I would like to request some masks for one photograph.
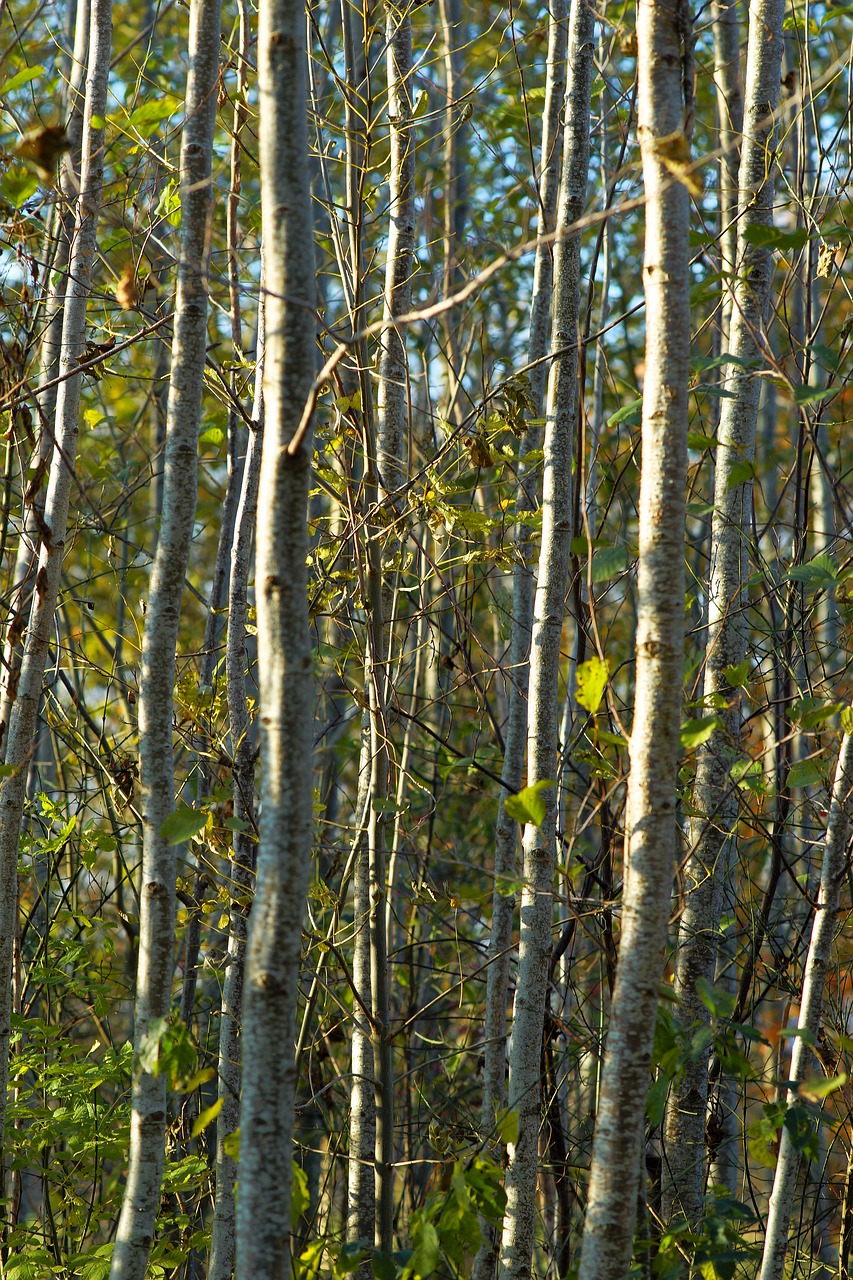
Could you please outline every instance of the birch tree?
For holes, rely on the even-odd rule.
[[[165,1033],[170,1009],[174,964],[176,851],[163,827],[174,807],[173,696],[181,602],[192,540],[197,490],[197,451],[205,361],[210,232],[213,203],[212,160],[221,23],[221,0],[195,0],[190,9],[186,111],[181,150],[181,231],[166,428],[162,519],[152,570],[142,654],[142,675],[139,718],[139,745],[143,846],[140,903],[140,931],[135,1010],[135,1065],[127,1178],[112,1263],[111,1280],[143,1280],[161,1196],[166,1118],[166,1076],[156,1068],[159,1041]]]
[[[238,1167],[232,1145],[239,1127],[241,1080],[241,1029],[246,948],[255,846],[251,828],[255,820],[254,791],[255,750],[252,742],[247,706],[246,647],[251,552],[254,540],[262,450],[264,413],[262,391],[265,339],[263,279],[262,272],[257,344],[253,424],[245,457],[231,553],[226,650],[226,671],[231,755],[233,760],[234,786],[233,810],[240,828],[235,833],[229,880],[230,905],[227,965],[223,986],[219,1042],[218,1091],[221,1106],[217,1122],[214,1220],[212,1232],[208,1280],[231,1280],[236,1253],[236,1217],[234,1187]]]
[[[834,939],[842,886],[846,877],[850,839],[851,799],[853,792],[853,736],[848,731],[842,739],[827,822],[820,887],[805,966],[798,1022],[798,1034],[793,1043],[790,1071],[791,1087],[786,1090],[787,1105],[796,1105],[799,1087],[803,1085],[813,1046],[819,1035],[825,985]],[[788,1245],[788,1235],[801,1155],[795,1145],[790,1126],[783,1124],[764,1241],[760,1280],[782,1280]]]
[[[6,737],[5,760],[12,773],[3,780],[0,792],[0,1184],[5,1184],[5,1131],[12,1007],[13,947],[17,936],[19,840],[26,793],[28,761],[32,750],[65,552],[79,428],[81,374],[74,373],[85,347],[86,312],[97,239],[104,169],[104,132],[112,25],[111,0],[93,0],[90,12],[81,167],[62,323],[62,339],[59,366],[62,377],[58,390],[53,424],[44,427],[52,446],[47,491],[39,529],[40,541],[37,569],[20,672],[14,697],[6,703],[10,719]]]
[[[689,163],[693,78],[690,11],[684,0],[672,7],[642,0],[637,10],[638,128],[646,202],[644,268],[646,355],[642,418],[642,461],[639,508],[639,563],[634,707],[626,813],[626,860],[617,973],[599,1097],[579,1276],[581,1280],[617,1280],[628,1272],[632,1250],[654,1024],[667,928],[676,839],[676,792],[683,657],[684,538],[690,327],[689,284],[689,194],[673,166]]]
[[[693,1030],[708,1024],[708,1011],[700,996],[702,983],[713,983],[724,879],[730,842],[738,823],[739,794],[730,772],[740,753],[741,697],[747,641],[745,582],[749,574],[749,532],[751,523],[752,481],[760,386],[757,371],[767,360],[765,319],[772,274],[772,251],[756,245],[752,228],[772,227],[775,171],[768,158],[780,80],[784,4],[777,2],[751,5],[743,135],[739,176],[738,269],[734,280],[730,336],[733,364],[723,402],[716,455],[714,514],[712,522],[708,630],[704,677],[704,697],[712,706],[721,703],[719,727],[699,750],[693,805],[696,812],[685,876],[688,891],[679,929],[674,982],[685,1026]],[[667,1206],[681,1211],[693,1224],[701,1217],[705,1174],[705,1140],[709,1050],[692,1055],[680,1080],[674,1085],[666,1117]]]
[[[523,840],[524,886],[521,897],[518,977],[513,1012],[508,1105],[518,1116],[518,1139],[510,1144],[506,1183],[507,1202],[500,1249],[500,1280],[518,1280],[529,1275],[535,1236],[535,1196],[540,1115],[540,1064],[552,926],[557,796],[555,786],[559,728],[559,664],[572,529],[571,470],[579,396],[577,375],[580,308],[580,231],[574,226],[584,209],[590,150],[590,108],[594,47],[594,13],[584,0],[573,0],[568,28],[568,67],[561,185],[555,253],[552,349],[555,353],[550,379],[543,451],[542,536],[533,613],[529,685],[528,786],[544,788],[545,814],[541,824],[527,823]]]
[[[307,144],[305,26],[302,6],[292,0],[266,0],[260,5],[258,36],[259,133],[263,230],[266,341],[263,385],[265,424],[260,480],[256,564],[263,776],[256,890],[250,920],[243,1002],[243,1082],[237,1235],[237,1277],[241,1280],[283,1280],[290,1275],[291,1158],[296,1067],[294,1056],[296,993],[312,837],[313,678],[306,595],[307,503],[311,458],[311,431],[297,432],[313,381],[315,344],[315,276]]]

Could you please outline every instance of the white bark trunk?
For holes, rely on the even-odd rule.
[[[676,837],[675,809],[683,658],[685,490],[686,486],[690,323],[689,290],[689,198],[665,162],[688,156],[692,80],[690,12],[685,0],[671,7],[642,0],[638,7],[638,124],[646,197],[644,280],[646,304],[646,366],[643,405],[635,700],[626,814],[626,859],[619,958],[601,1082],[579,1280],[622,1280],[629,1270],[636,1214],[652,1044],[667,928]]]
[[[296,999],[301,947],[301,928],[309,873],[312,836],[313,673],[307,606],[307,505],[312,445],[311,431],[291,454],[287,451],[313,383],[315,350],[315,275],[307,139],[305,26],[303,6],[296,0],[262,0],[259,11],[259,138],[266,306],[266,348],[264,378],[265,432],[260,482],[256,569],[263,772],[257,888],[250,919],[244,996],[240,1182],[237,1216],[237,1280],[289,1280],[293,1110],[296,1079],[294,1052]]]
[[[580,318],[580,233],[569,231],[584,210],[590,152],[590,100],[594,63],[594,13],[584,0],[573,0],[568,33],[568,85],[566,98],[562,182],[556,230],[563,233],[555,248],[552,348],[563,352],[554,359],[549,387],[544,446],[541,546],[533,616],[530,674],[528,749],[528,785],[557,777],[559,735],[559,663],[572,531],[572,462],[578,406],[578,337]],[[545,790],[546,815],[540,828],[529,824],[524,831],[524,884],[520,913],[519,970],[513,1013],[508,1106],[519,1113],[519,1139],[510,1145],[506,1182],[507,1202],[500,1249],[500,1280],[529,1278],[535,1235],[536,1183],[541,1106],[540,1087],[543,1024],[551,940],[557,792],[555,786]]]
[[[844,734],[837,765],[827,826],[819,895],[804,972],[798,1029],[808,1034],[808,1041],[799,1036],[794,1039],[789,1079],[797,1086],[804,1081],[805,1073],[820,1026],[823,993],[830,962],[842,887],[847,880],[851,797],[853,793],[853,734]],[[769,1209],[760,1276],[760,1280],[781,1280],[784,1270],[789,1228],[802,1152],[795,1149],[789,1128],[783,1126]],[[786,1093],[789,1105],[797,1100],[796,1087]]]
[[[488,960],[484,1030],[483,1090],[480,1122],[483,1136],[491,1142],[497,1112],[505,1105],[507,1006],[515,896],[508,891],[508,879],[516,874],[517,821],[505,813],[504,800],[522,787],[527,731],[528,662],[532,627],[533,589],[529,526],[519,522],[514,533],[516,559],[512,579],[512,622],[509,652],[508,713],[495,839],[494,883]],[[555,0],[551,7],[545,93],[543,109],[539,185],[540,232],[545,235],[554,229],[559,184],[560,126],[566,84],[567,0]],[[528,345],[528,362],[540,360],[547,352],[553,276],[552,245],[541,245],[536,252]],[[497,1264],[497,1230],[481,1218],[483,1242],[475,1260],[473,1280],[491,1280]],[[538,468],[519,461],[519,477],[516,489],[516,513],[535,509]],[[531,399],[535,417],[543,417],[546,368],[544,361],[531,374]],[[540,447],[541,430],[532,426],[519,443],[519,457]]]
[[[135,1012],[135,1045],[137,1054],[154,1021],[169,1017],[174,959],[176,853],[161,835],[162,825],[174,808],[173,701],[179,617],[194,524],[197,494],[197,441],[200,421],[206,342],[209,243],[213,200],[211,167],[220,38],[220,0],[194,0],[190,10],[189,63],[181,154],[181,233],[166,433],[162,520],[152,571],[142,651],[142,670],[139,709],[139,748],[143,849],[140,901],[140,929]],[[143,1280],[160,1203],[166,1118],[166,1077],[136,1068],[134,1077],[128,1171],[109,1280]]]
[[[28,770],[62,570],[77,448],[81,375],[73,373],[85,350],[86,311],[93,260],[97,251],[97,225],[100,210],[104,160],[104,127],[92,124],[105,118],[112,25],[111,0],[93,0],[90,17],[89,46],[80,184],[64,309],[60,371],[65,380],[59,384],[53,433],[54,442],[40,538],[39,560],[18,686],[8,710],[10,718],[6,739],[6,762],[18,771],[4,781],[0,790],[0,1196],[5,1190],[5,1163],[3,1147],[7,1097],[14,939],[16,935],[18,850]]]
[[[785,8],[781,0],[755,0],[751,9],[744,134],[740,169],[739,268],[735,282],[730,339],[730,351],[737,359],[722,408],[716,464],[704,697],[721,696],[727,705],[719,714],[724,725],[699,749],[694,797],[693,849],[684,870],[688,892],[679,930],[673,985],[681,1002],[681,1018],[687,1027],[706,1026],[709,1015],[696,990],[697,980],[713,982],[728,842],[738,821],[738,792],[729,771],[739,752],[741,728],[740,691],[724,673],[743,662],[746,652],[745,583],[747,576],[752,503],[752,480],[732,484],[732,467],[754,459],[760,382],[754,371],[762,361],[764,323],[772,270],[772,252],[752,246],[745,235],[751,226],[772,225],[774,169],[766,159],[778,94],[782,51],[781,26]],[[673,1089],[667,1110],[664,1209],[666,1217],[679,1212],[694,1224],[701,1215],[704,1193],[708,1050],[690,1060],[683,1077]]]

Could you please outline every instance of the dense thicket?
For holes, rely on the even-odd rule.
[[[7,1277],[332,1277],[688,1276],[848,1275],[853,1234],[853,1121],[849,973],[853,528],[847,422],[851,337],[851,10],[796,0],[629,5],[259,0],[109,6],[106,0],[0,0],[0,624],[0,1157],[0,1273]]]

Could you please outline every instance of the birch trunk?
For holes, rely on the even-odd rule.
[[[142,671],[139,710],[139,753],[143,844],[139,950],[135,1012],[135,1048],[138,1055],[158,1021],[169,1016],[174,962],[176,853],[160,832],[174,806],[173,695],[181,602],[193,531],[197,493],[197,439],[201,417],[208,296],[208,261],[213,198],[211,169],[220,37],[220,0],[195,0],[190,9],[189,62],[180,172],[182,217],[165,448],[162,520],[152,569],[142,653]],[[143,1280],[161,1196],[166,1116],[166,1078],[135,1067],[128,1171],[110,1276],[112,1280]]]
[[[848,733],[843,736],[835,777],[825,840],[820,889],[804,973],[798,1028],[808,1039],[799,1036],[794,1039],[790,1075],[795,1087],[787,1091],[788,1105],[796,1102],[798,1085],[803,1082],[814,1042],[820,1028],[823,993],[830,962],[842,887],[847,879],[850,836],[850,808],[853,791],[853,735]],[[760,1280],[781,1280],[784,1271],[789,1228],[802,1152],[795,1149],[790,1130],[783,1124],[769,1209],[760,1276]]]
[[[572,531],[572,461],[578,406],[578,337],[580,318],[580,233],[570,230],[584,209],[590,153],[590,101],[594,62],[594,12],[583,0],[573,0],[568,30],[568,67],[562,179],[557,226],[560,235],[555,248],[552,348],[561,352],[552,365],[545,430],[541,546],[533,614],[530,674],[528,749],[528,785],[556,779],[559,743],[559,664]],[[507,1202],[502,1231],[499,1274],[502,1280],[529,1278],[535,1234],[537,1156],[541,1107],[540,1086],[543,1027],[551,941],[557,793],[553,786],[545,790],[546,814],[541,826],[526,825],[523,838],[524,880],[520,913],[519,970],[513,1014],[508,1103],[519,1116],[518,1141],[509,1144],[506,1183]]]
[[[256,577],[263,773],[257,889],[250,919],[244,997],[240,1185],[237,1215],[237,1280],[284,1280],[290,1277],[290,1217],[293,1115],[296,1075],[294,1052],[296,998],[301,946],[301,927],[309,874],[312,832],[313,675],[307,604],[307,507],[312,445],[311,431],[293,452],[287,451],[312,385],[315,353],[315,280],[307,133],[305,27],[303,5],[296,0],[263,0],[258,13],[259,133],[266,310],[266,352],[263,384],[265,425],[259,496]]]
[[[697,994],[697,982],[714,980],[723,881],[728,861],[728,845],[738,821],[738,792],[729,774],[741,748],[740,677],[725,675],[744,661],[746,650],[745,583],[747,576],[752,500],[752,480],[733,482],[732,469],[753,461],[761,379],[754,372],[763,361],[764,327],[772,270],[772,252],[752,246],[746,236],[750,227],[773,225],[774,168],[766,160],[781,76],[783,0],[754,0],[751,8],[744,125],[740,173],[738,261],[729,346],[736,360],[723,403],[716,460],[704,697],[724,698],[720,729],[699,749],[694,797],[693,848],[685,868],[686,902],[680,923],[674,980],[685,1026],[693,1029],[707,1025],[709,1013]],[[665,1125],[667,1184],[664,1189],[664,1217],[680,1212],[692,1224],[701,1216],[704,1190],[708,1049],[689,1060],[683,1077],[672,1090]]]
[[[714,75],[717,93],[717,113],[719,129],[720,171],[719,215],[721,239],[721,266],[724,273],[724,288],[721,324],[721,350],[726,351],[729,338],[735,270],[737,258],[738,216],[738,172],[743,123],[743,94],[740,71],[740,29],[737,0],[712,0],[712,20],[714,40]]]
[[[235,832],[229,883],[229,933],[219,1034],[218,1097],[223,1100],[217,1123],[214,1214],[208,1280],[232,1280],[236,1250],[236,1222],[234,1188],[238,1165],[228,1147],[239,1125],[241,1068],[240,1043],[246,946],[255,846],[251,830],[254,820],[254,750],[249,734],[245,647],[247,630],[249,573],[256,518],[263,431],[264,304],[262,271],[257,343],[253,423],[244,465],[231,554],[226,649],[226,672],[229,730],[234,782],[233,814],[246,828]]]
[[[666,161],[688,156],[692,81],[690,9],[684,0],[671,7],[645,0],[638,5],[638,124],[646,197],[644,280],[646,307],[646,369],[643,399],[635,701],[626,815],[626,857],[620,947],[596,1124],[585,1227],[579,1273],[580,1280],[622,1280],[629,1270],[636,1214],[652,1044],[667,928],[676,837],[675,813],[684,634],[684,536],[688,409],[690,207],[687,189],[675,179]]]
[[[37,443],[31,463],[31,480],[24,492],[22,518],[12,583],[14,591],[10,609],[0,676],[0,763],[3,761],[12,708],[16,698],[22,658],[22,636],[31,607],[34,578],[38,562],[39,524],[44,505],[43,483],[53,446],[52,427],[55,420],[58,386],[52,385],[60,367],[66,290],[74,224],[73,209],[79,187],[85,86],[90,26],[88,0],[78,0],[74,42],[68,85],[66,135],[71,146],[60,167],[59,183],[63,201],[54,206],[50,232],[46,240],[44,337],[41,343],[39,385],[48,387],[37,398]]]
[[[497,1113],[505,1103],[507,1006],[515,896],[507,892],[507,879],[516,873],[517,822],[504,812],[505,799],[522,787],[527,729],[528,663],[532,628],[533,590],[529,527],[519,522],[514,533],[516,559],[512,579],[512,626],[510,642],[508,715],[495,836],[494,883],[488,961],[484,1029],[483,1093],[481,1107],[481,1132],[491,1141]],[[560,124],[566,87],[567,0],[554,0],[551,10],[540,158],[539,192],[540,232],[545,235],[554,229],[559,184]],[[528,362],[540,361],[547,351],[553,277],[553,247],[543,243],[536,251],[528,347]],[[482,1245],[475,1259],[473,1280],[491,1280],[497,1261],[497,1231],[481,1218]],[[519,477],[516,492],[516,513],[536,509],[536,470],[519,461]],[[544,416],[545,366],[543,361],[531,374],[531,400],[534,418]],[[519,457],[539,447],[541,430],[530,426],[519,444]]]
[[[8,706],[5,762],[16,770],[0,787],[0,1198],[5,1195],[5,1161],[4,1142],[12,1007],[13,953],[18,905],[17,883],[18,851],[28,772],[66,545],[69,509],[77,449],[81,375],[74,372],[85,349],[86,312],[103,186],[104,135],[112,26],[111,0],[93,0],[90,16],[80,182],[66,292],[59,364],[64,380],[58,385],[49,478],[41,526],[37,571],[17,689]]]
[[[408,421],[409,380],[404,333],[397,328],[396,319],[410,309],[415,230],[414,190],[415,160],[411,94],[413,64],[410,7],[388,7],[386,21],[388,109],[390,128],[389,225],[386,265],[383,329],[380,334],[379,386],[376,461],[379,498],[395,505],[395,492],[405,480],[403,457]],[[387,835],[385,818],[378,810],[371,818],[370,914],[371,980],[376,1108],[376,1244],[389,1254],[393,1245],[393,1162],[394,1158],[393,1061],[390,1028],[385,850]],[[389,627],[394,583],[393,574],[383,581],[380,563],[379,593],[374,593],[374,603],[381,612],[378,620],[374,615],[373,658],[379,664],[371,672],[371,747],[374,766],[383,769],[387,796],[388,758],[387,726]],[[382,532],[377,528],[374,540],[378,552]]]

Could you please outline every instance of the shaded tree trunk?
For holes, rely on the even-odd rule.
[[[312,834],[313,675],[307,604],[307,508],[312,446],[311,429],[294,439],[313,380],[315,349],[315,279],[307,134],[305,24],[303,6],[295,0],[264,0],[259,9],[259,138],[264,253],[266,344],[263,386],[265,425],[259,495],[256,571],[263,774],[256,891],[250,919],[243,1001],[243,1083],[237,1229],[237,1280],[289,1280],[293,1112],[296,1083],[295,1018],[303,914],[309,875]]]
[[[571,228],[583,212],[588,174],[590,143],[590,99],[593,73],[594,13],[584,0],[573,0],[568,33],[568,68],[562,179],[557,229],[561,234],[555,248],[552,349],[556,352],[549,387],[544,444],[541,546],[533,615],[529,684],[528,785],[556,781],[559,740],[559,670],[572,529],[572,462],[578,406],[578,343],[580,316],[580,232]],[[551,940],[557,789],[553,784],[545,789],[546,812],[541,826],[526,825],[523,840],[523,887],[520,912],[519,969],[513,1013],[508,1106],[519,1114],[518,1140],[508,1146],[507,1202],[502,1231],[499,1274],[501,1280],[521,1280],[529,1276],[535,1237],[536,1187],[541,1100],[542,1043]]]
[[[18,892],[17,883],[19,841],[26,794],[29,758],[33,748],[44,675],[62,573],[79,430],[81,374],[74,372],[85,349],[86,312],[93,263],[97,250],[97,226],[100,213],[104,162],[104,132],[112,25],[111,0],[93,0],[90,15],[80,183],[65,297],[59,368],[64,380],[58,386],[50,452],[50,471],[43,513],[37,520],[40,547],[19,678],[15,692],[6,703],[9,723],[6,735],[5,764],[15,769],[0,788],[0,1197],[5,1196],[5,1162],[4,1146],[11,1026],[14,941],[17,935]]]
[[[721,700],[720,727],[699,750],[694,797],[693,848],[685,866],[686,902],[680,922],[674,980],[684,1024],[693,1029],[707,1025],[710,1016],[697,991],[697,983],[714,981],[723,885],[729,856],[729,844],[738,822],[739,794],[730,772],[741,750],[741,687],[746,681],[746,593],[752,505],[752,480],[735,471],[753,463],[761,381],[754,368],[763,361],[763,333],[772,269],[772,251],[751,244],[749,228],[773,225],[774,170],[766,160],[779,86],[784,8],[782,0],[769,0],[751,8],[744,133],[739,182],[738,274],[735,281],[729,345],[736,362],[723,402],[716,459],[707,645],[704,684],[705,699]],[[665,1217],[679,1211],[693,1224],[701,1217],[704,1188],[709,1049],[690,1058],[670,1097],[665,1124],[666,1155],[663,1200]]]
[[[220,0],[195,0],[190,9],[189,64],[181,155],[181,231],[165,446],[162,521],[152,569],[142,653],[142,671],[139,710],[139,751],[143,843],[139,951],[134,1025],[136,1054],[155,1045],[164,1033],[170,1010],[174,960],[176,852],[161,830],[174,805],[173,704],[179,619],[194,524],[197,494],[197,441],[200,423],[205,357],[210,233],[213,203],[212,158],[220,36]],[[166,1120],[166,1076],[137,1067],[134,1076],[128,1170],[111,1271],[111,1280],[143,1280],[160,1204]]]

